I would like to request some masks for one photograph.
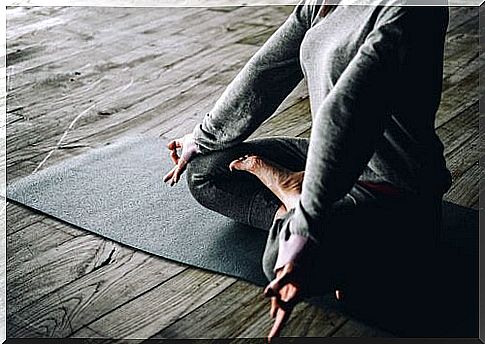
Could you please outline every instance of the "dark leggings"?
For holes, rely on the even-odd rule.
[[[322,228],[324,233],[320,249],[321,255],[317,258],[319,269],[324,279],[336,281],[359,278],[365,283],[374,274],[381,274],[383,269],[375,270],[378,266],[386,270],[410,268],[410,263],[418,253],[429,248],[433,244],[441,213],[441,197],[387,197],[368,190],[356,184],[345,197],[334,203]],[[272,161],[292,171],[301,171],[305,169],[308,140],[300,138],[274,137],[248,141],[231,148],[196,157],[188,166],[187,177],[189,188],[194,198],[205,207],[242,223],[268,231],[272,225],[275,214],[281,203],[273,193],[260,182],[258,178],[247,172],[237,171],[231,172],[228,168],[230,162],[247,154],[255,154]],[[264,267],[266,272],[273,267]]]
[[[230,162],[247,154],[254,154],[270,160],[293,171],[302,171],[305,167],[306,154],[308,147],[308,140],[295,138],[273,138],[269,139],[259,139],[243,143],[233,148],[216,152],[195,158],[188,166],[188,183],[192,194],[199,203],[210,209],[242,223],[258,228],[268,230],[272,223],[275,214],[281,203],[278,198],[253,175],[249,173],[240,171],[230,171],[228,167]]]

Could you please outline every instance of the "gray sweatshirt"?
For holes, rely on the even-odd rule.
[[[289,17],[248,62],[229,85],[203,120],[194,130],[195,141],[203,153],[230,147],[247,139],[263,121],[269,117],[304,77],[308,87],[313,122],[300,203],[292,212],[288,225],[291,233],[318,240],[318,232],[324,230],[325,217],[330,204],[346,195],[357,180],[375,182],[388,182],[414,195],[443,194],[450,186],[451,178],[443,156],[443,146],[435,132],[434,121],[441,97],[444,39],[448,23],[448,7],[380,6],[399,4],[393,0],[382,1],[379,6],[345,5],[337,6],[323,18],[318,15],[321,1],[307,0],[299,3]]]

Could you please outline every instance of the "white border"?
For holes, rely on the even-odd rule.
[[[244,6],[292,5],[298,4],[300,0],[201,0],[105,0],[101,1],[97,0],[6,0],[6,7],[13,6],[87,6],[110,7],[211,7]],[[396,5],[405,6],[480,6],[485,0],[398,0],[394,1],[389,1]],[[326,4],[357,5],[375,5],[380,4],[383,0],[326,0]]]
[[[1,115],[0,120],[0,180],[0,190],[1,194],[5,194],[6,186],[6,12],[3,7],[0,11],[0,49],[1,53],[0,62],[0,111]],[[0,342],[3,343],[6,339],[6,199],[0,196],[0,222],[1,226],[0,245],[0,329]]]

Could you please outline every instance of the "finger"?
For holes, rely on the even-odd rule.
[[[177,153],[177,150],[175,149],[173,150],[171,150],[170,156],[172,160],[175,163],[173,164],[178,164],[180,158],[179,157]]]
[[[180,179],[180,177],[185,170],[186,168],[187,163],[184,159],[180,159],[179,162],[179,163],[174,173],[173,177],[174,183],[177,183]]]
[[[278,307],[278,302],[276,297],[272,297],[271,300],[270,317],[273,318],[277,315],[276,314]]]
[[[177,167],[176,165],[175,167],[174,167],[164,176],[163,181],[166,182],[172,178],[175,171]]]
[[[175,171],[174,174],[172,177],[170,181],[170,186],[174,186],[176,184],[175,175]]]
[[[268,297],[277,296],[277,295],[281,288],[288,284],[291,280],[292,275],[290,272],[286,272],[278,277],[272,281],[270,283],[266,288],[264,292],[264,295]]]
[[[291,315],[291,310],[286,311],[282,309],[278,309],[276,316],[276,318],[272,328],[268,336],[268,341],[270,341],[275,337],[279,337],[280,333],[289,317],[290,313]]]
[[[176,139],[171,141],[167,144],[167,148],[170,150],[176,150],[178,148],[182,148],[182,141],[178,139]]]
[[[336,291],[335,289],[335,296],[337,300],[341,301],[343,297],[343,295],[342,291],[337,289]]]
[[[167,144],[167,148],[170,150],[176,149],[176,144],[175,140],[172,140]]]
[[[291,303],[296,301],[296,300],[299,295],[300,290],[299,287],[298,287],[293,284],[289,284],[280,290],[281,300],[287,303]]]
[[[170,186],[174,186],[177,182],[178,181],[176,176],[177,172],[179,169],[180,168],[179,165],[177,165],[174,167],[174,171],[170,181]]]
[[[272,297],[272,302],[274,302],[277,309],[290,310],[301,300],[300,289],[292,284],[288,284],[279,291],[278,296]]]

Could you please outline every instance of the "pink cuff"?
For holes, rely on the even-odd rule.
[[[291,234],[288,239],[289,240],[284,240],[284,236],[280,236],[279,242],[278,255],[276,263],[274,269],[274,273],[279,269],[285,265],[290,262],[295,262],[298,258],[303,250],[309,238],[296,234]]]
[[[188,162],[189,161],[196,155],[201,153],[201,151],[198,144],[192,139],[188,139],[184,144],[184,148],[182,153],[181,158]]]

